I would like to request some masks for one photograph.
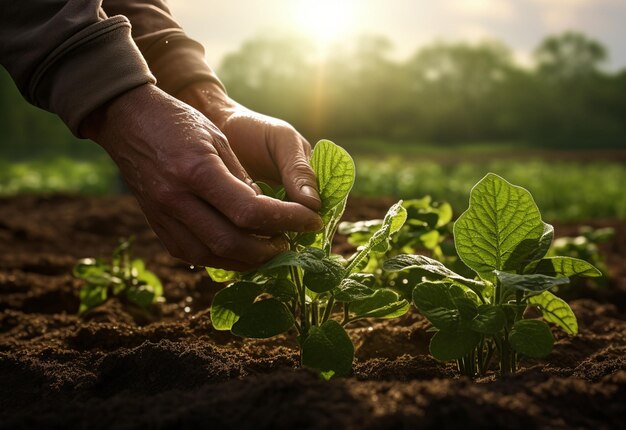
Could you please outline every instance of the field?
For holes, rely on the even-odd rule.
[[[458,214],[467,207],[468,189],[489,171],[499,174],[531,191],[547,220],[582,221],[594,218],[611,218],[626,219],[626,194],[623,190],[626,179],[626,151],[530,151],[518,146],[504,144],[495,149],[493,145],[475,144],[454,149],[431,146],[402,146],[386,143],[361,141],[348,142],[356,153],[357,177],[353,194],[361,196],[387,196],[408,199],[431,195],[433,199],[450,202]],[[16,163],[0,162],[0,196],[22,193],[60,193],[103,194],[119,191],[123,186],[114,166],[109,159],[75,161],[67,158],[55,158],[47,160],[29,161]],[[402,156],[376,154],[381,148],[389,150],[385,154],[405,152]]]
[[[0,428],[147,428],[328,429],[454,428],[567,429],[575,428],[624,429],[623,410],[626,393],[626,227],[622,221],[593,221],[595,227],[610,226],[616,229],[614,240],[602,246],[612,278],[607,288],[582,287],[570,301],[582,327],[577,338],[555,332],[557,340],[553,353],[543,360],[523,360],[519,374],[499,381],[493,373],[474,381],[457,376],[455,365],[440,363],[428,355],[429,323],[414,310],[400,319],[358,326],[348,330],[357,345],[353,376],[325,382],[309,371],[296,369],[298,359],[293,337],[280,336],[266,340],[245,340],[212,329],[207,309],[220,286],[211,282],[202,270],[189,268],[169,256],[146,225],[138,206],[131,197],[23,197],[0,199],[0,386]],[[164,280],[165,300],[154,315],[135,311],[113,300],[81,317],[77,317],[79,282],[69,274],[77,258],[109,254],[120,236],[137,235],[137,253]],[[388,207],[390,199],[351,199],[346,218],[352,220],[380,217]],[[575,235],[578,223],[557,223],[557,235]],[[343,253],[350,248],[341,238],[335,247]]]

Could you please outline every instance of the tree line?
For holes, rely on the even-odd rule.
[[[382,36],[363,36],[333,48],[321,59],[311,42],[301,37],[262,35],[244,42],[238,50],[225,56],[217,71],[232,97],[251,108],[289,121],[312,141],[318,138],[373,138],[409,144],[419,142],[457,144],[468,142],[519,142],[559,148],[626,147],[626,70],[607,72],[602,67],[608,56],[607,49],[600,43],[581,33],[567,32],[545,38],[533,52],[533,68],[519,65],[508,47],[499,41],[486,41],[478,44],[437,42],[419,48],[406,60],[397,60],[392,57],[392,44]],[[24,103],[7,73],[1,72],[0,80],[0,155],[32,156],[36,154],[67,153],[84,156],[103,153],[97,146],[74,139],[56,117]]]

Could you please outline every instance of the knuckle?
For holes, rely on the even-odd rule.
[[[237,227],[247,229],[253,229],[259,227],[255,225],[258,220],[257,214],[259,210],[249,203],[240,205],[233,215],[231,220]]]

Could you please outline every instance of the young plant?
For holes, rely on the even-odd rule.
[[[383,267],[390,272],[409,271],[420,278],[413,290],[413,302],[418,309],[431,323],[435,332],[430,344],[430,350],[433,356],[441,361],[456,360],[461,373],[469,376],[482,375],[489,369],[492,358],[498,357],[501,376],[516,371],[519,356],[543,357],[551,352],[554,341],[548,322],[555,324],[572,336],[577,334],[578,328],[576,317],[567,303],[548,290],[568,283],[571,276],[601,276],[594,266],[580,259],[559,256],[545,257],[553,239],[554,231],[552,226],[543,222],[538,208],[529,192],[521,187],[512,185],[497,175],[489,173],[471,191],[469,207],[454,224],[454,237],[456,249],[463,262],[474,271],[475,276],[469,277],[457,273],[436,260],[421,255],[401,255],[386,261]],[[538,307],[544,320],[523,318],[527,307]]]
[[[79,260],[73,269],[73,275],[86,282],[79,292],[80,300],[79,314],[81,314],[103,303],[111,296],[124,297],[127,301],[147,310],[163,293],[163,287],[158,277],[153,272],[146,270],[144,262],[140,259],[131,259],[131,250],[133,238],[124,241],[114,250],[110,264],[105,262],[101,259],[89,258]]]
[[[402,227],[406,218],[406,211],[399,202],[391,207],[384,219],[366,242],[347,260],[331,253],[331,245],[355,178],[355,165],[347,152],[328,140],[322,140],[316,145],[311,158],[311,165],[316,174],[322,203],[321,215],[324,226],[320,232],[303,234],[287,233],[290,250],[274,258],[255,272],[244,275],[207,268],[214,280],[229,280],[234,281],[215,295],[211,308],[212,325],[217,330],[229,330],[235,335],[247,338],[268,338],[296,328],[298,335],[301,365],[318,370],[323,377],[344,376],[350,373],[354,354],[354,347],[345,329],[348,324],[366,318],[393,318],[408,312],[410,304],[395,292],[375,285],[373,275],[360,273],[373,251],[387,251],[391,237]],[[273,193],[277,197],[276,191],[264,185],[267,194]],[[335,311],[342,309],[340,320],[335,320]]]

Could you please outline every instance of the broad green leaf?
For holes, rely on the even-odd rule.
[[[313,248],[306,248],[299,253],[292,251],[287,251],[276,256],[258,269],[258,272],[266,272],[277,268],[290,266],[295,267],[299,267],[314,272],[323,272],[326,270],[326,266],[323,260],[327,258],[321,249]]]
[[[541,292],[549,289],[555,287],[569,284],[569,279],[565,278],[559,278],[538,274],[519,275],[505,272],[495,271],[498,278],[503,288],[508,289],[514,289],[532,292]]]
[[[463,262],[486,279],[494,281],[493,270],[510,271],[520,271],[531,256],[541,247],[540,242],[544,232],[544,224],[541,219],[541,215],[530,193],[523,188],[512,185],[497,175],[489,173],[471,191],[469,207],[454,224],[454,233],[456,249]]]
[[[294,321],[293,316],[285,305],[277,299],[272,298],[264,300],[258,301],[254,303],[244,311],[240,318],[234,324],[231,329],[232,333],[238,336],[248,338],[267,338],[275,336],[288,330],[294,325]]]
[[[501,331],[504,327],[506,323],[506,316],[503,310],[499,307],[491,305],[480,305],[478,308],[478,315],[469,323],[469,327],[473,330],[483,334],[488,334],[492,335]]]
[[[509,336],[509,341],[512,347],[515,351],[528,357],[539,358],[548,355],[552,350],[554,339],[549,327],[545,322],[538,320],[519,320],[514,324]]]
[[[465,297],[453,298],[455,306],[458,310],[460,315],[463,320],[473,320],[478,314],[478,307],[477,303],[473,300],[469,298]]]
[[[323,266],[323,270],[317,270],[317,266],[314,270],[310,269],[306,269],[304,273],[303,280],[304,284],[308,289],[317,293],[322,293],[336,288],[345,277],[346,271],[344,267],[340,263],[328,258],[321,259]]]
[[[449,284],[438,282],[423,282],[414,287],[412,296],[413,301],[418,310],[430,321],[432,325],[440,329],[450,329],[458,325],[460,318],[459,310],[457,309],[450,291]]]
[[[544,257],[547,253],[551,245],[554,238],[554,227],[547,223],[543,222],[543,226],[544,230],[538,242],[537,247],[534,252],[529,255],[522,264],[524,266],[533,261],[538,260]]]
[[[83,313],[103,303],[107,298],[107,287],[105,286],[94,284],[87,284],[80,289],[79,296],[80,300],[79,313]]]
[[[260,295],[263,290],[261,285],[250,282],[238,282],[221,290],[214,296],[210,311],[211,320],[213,327],[217,330],[231,330],[234,324],[239,320],[243,313],[251,307],[256,297]]]
[[[577,258],[557,256],[558,257],[548,257],[530,264],[525,271],[527,273],[540,274],[557,277],[566,277],[579,276],[598,277],[603,275],[595,266],[583,260]]]
[[[131,302],[145,309],[147,309],[154,301],[156,297],[155,291],[152,286],[148,285],[141,285],[139,286],[134,286],[126,289],[125,294],[127,299]]]
[[[373,318],[392,318],[402,315],[408,311],[409,305],[406,300],[401,300],[397,293],[389,289],[377,289],[372,296],[352,302],[350,306],[350,311],[360,318],[370,317]]]
[[[315,146],[311,159],[311,166],[317,177],[319,191],[322,202],[321,214],[325,215],[341,203],[346,199],[354,183],[355,175],[355,166],[353,161],[349,154],[342,148],[328,140],[320,140]]]
[[[430,345],[430,352],[435,358],[441,361],[445,361],[459,359],[468,354],[477,347],[483,335],[463,326],[459,326],[453,329],[441,330],[436,333],[431,340]]]
[[[235,280],[239,275],[239,273],[234,271],[230,271],[222,269],[217,268],[205,267],[205,269],[213,281],[220,283],[229,282]]]
[[[358,300],[368,298],[374,294],[374,290],[371,288],[354,279],[348,278],[343,280],[339,286],[333,291],[334,298],[339,302],[345,302],[349,303]]]
[[[333,320],[328,320],[320,326],[315,326],[311,327],[309,334],[302,345],[302,363],[304,366],[318,370],[321,374],[343,376],[348,376],[351,372],[354,355],[354,347],[348,335],[343,327],[337,322]]]
[[[264,287],[266,292],[270,294],[275,298],[281,301],[286,302],[293,299],[297,298],[297,291],[296,287],[291,280],[284,278],[278,279],[272,279],[267,282]]]
[[[528,298],[528,303],[539,307],[545,320],[555,324],[562,328],[567,334],[576,335],[578,332],[578,327],[577,318],[568,304],[563,300],[548,291],[544,291],[543,293]]]
[[[384,270],[391,272],[396,272],[406,270],[418,269],[428,273],[430,278],[438,279],[442,279],[446,278],[457,282],[475,291],[483,292],[485,285],[483,282],[464,277],[456,273],[444,266],[441,262],[425,256],[408,254],[402,254],[385,261],[383,265]]]

